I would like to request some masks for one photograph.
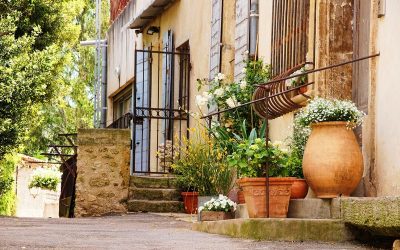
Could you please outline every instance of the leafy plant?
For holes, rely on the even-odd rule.
[[[349,101],[334,99],[315,98],[304,108],[297,114],[295,122],[304,127],[308,126],[312,123],[324,122],[329,121],[346,121],[349,128],[353,128],[361,124],[365,115],[361,110],[360,112],[353,102]]]
[[[265,128],[263,127],[260,132],[260,137],[258,137],[256,129],[253,129],[248,136],[245,132],[245,121],[242,125],[243,136],[241,137],[237,136],[238,143],[234,152],[230,155],[228,155],[227,160],[229,165],[237,168],[239,177],[262,177],[266,175],[265,168],[265,163],[268,162],[269,166],[269,176],[282,177],[290,175],[289,169],[285,166],[285,161],[287,157],[287,153],[281,147],[282,143],[278,142],[273,143],[269,142],[267,147],[265,139]]]
[[[199,208],[199,212],[202,211],[217,211],[230,212],[234,212],[236,209],[237,204],[225,196],[220,194],[217,199],[213,198],[210,200],[206,202],[201,206]]]
[[[251,105],[235,108],[241,104],[251,101],[254,92],[257,84],[267,82],[270,78],[270,67],[266,65],[260,60],[254,61],[248,59],[245,63],[245,68],[243,69],[244,77],[238,82],[233,82],[224,75],[225,74],[218,73],[213,80],[209,81],[208,79],[198,80],[198,90],[205,87],[209,90],[196,97],[196,102],[199,107],[207,106],[208,109],[219,110],[233,109],[223,113],[219,119],[219,127],[232,136],[232,133],[239,134],[243,120],[247,120],[246,129],[249,133],[252,128],[260,128],[262,121],[254,112]]]
[[[39,188],[53,191],[57,191],[57,187],[58,185],[61,181],[61,175],[63,174],[56,169],[54,168],[38,168],[36,169],[35,169],[31,177],[30,183],[29,184],[29,188]]]
[[[177,181],[180,188],[186,191],[198,191],[200,195],[206,196],[220,194],[218,193],[227,194],[231,189],[235,175],[233,169],[229,167],[225,160],[226,156],[226,152],[224,148],[219,147],[216,143],[215,138],[209,136],[209,134],[204,130],[191,129],[190,140],[187,138],[183,138],[180,144],[176,146],[179,152],[176,157],[172,167],[177,176]]]

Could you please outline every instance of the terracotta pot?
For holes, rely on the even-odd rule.
[[[237,193],[238,200],[238,204],[245,204],[245,200],[244,193],[242,190],[239,190]]]
[[[305,87],[301,87],[298,89],[298,93],[300,94],[303,94],[307,92],[308,89],[307,86],[303,86]]]
[[[201,221],[214,221],[219,220],[234,219],[234,213],[232,212],[214,211],[201,211]]]
[[[308,185],[305,179],[297,179],[297,178],[293,180],[293,181],[291,189],[291,195],[290,199],[304,199],[306,196],[308,192]]]
[[[324,122],[316,124],[312,124],[312,132],[306,146],[303,161],[303,173],[308,184],[315,193],[318,198],[332,198],[340,196],[349,196],[356,188],[362,178],[363,168],[363,160],[361,151],[353,131],[346,128],[346,122]]]
[[[188,214],[193,214],[197,213],[198,203],[198,192],[181,192],[181,194],[183,198],[185,212]]]
[[[266,178],[239,178],[239,184],[243,190],[248,211],[250,218],[258,218],[267,217],[266,204]],[[276,218],[283,218],[287,217],[288,208],[290,197],[292,183],[292,179],[288,178],[280,178],[270,177],[269,180],[269,217]]]

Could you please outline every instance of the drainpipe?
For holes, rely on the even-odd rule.
[[[101,112],[100,127],[102,128],[106,128],[107,118],[107,41],[105,41],[105,42],[102,46],[102,72],[101,76],[102,76],[101,82],[102,88],[101,87],[102,92],[101,93]]]
[[[259,0],[250,0],[250,12],[249,19],[250,24],[249,33],[249,55],[252,59],[256,56],[257,50],[257,38],[258,34],[259,18]]]
[[[220,15],[221,19],[220,20],[220,36],[219,40],[220,44],[219,63],[219,67],[218,72],[221,73],[222,73],[222,62],[223,44],[223,29],[224,11],[224,0],[221,0],[221,11]]]

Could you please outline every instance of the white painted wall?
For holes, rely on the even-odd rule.
[[[38,164],[32,164],[24,163],[24,165],[18,166],[17,187],[17,202],[16,217],[42,217],[46,218],[50,217],[54,218],[58,218],[59,208],[60,184],[58,188],[58,192],[50,191],[46,190],[36,189],[29,190],[28,186],[29,184],[30,178],[35,168],[39,166]]]
[[[376,160],[377,186],[377,196],[400,196],[400,190],[400,100],[399,96],[400,92],[400,81],[399,77],[400,61],[400,1],[396,0],[386,0],[386,15],[378,20],[378,30],[377,47],[381,54],[378,59],[376,89]]]

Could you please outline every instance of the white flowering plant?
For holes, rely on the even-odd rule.
[[[266,65],[260,60],[254,61],[249,60],[245,62],[245,68],[243,69],[244,77],[238,82],[233,82],[227,78],[224,74],[218,73],[211,81],[206,79],[198,80],[198,89],[205,89],[209,90],[202,93],[196,97],[196,104],[202,108],[206,107],[210,109],[224,110],[236,107],[251,100],[257,84],[267,82],[270,78],[270,67]],[[243,120],[247,120],[247,130],[250,131],[255,127],[259,128],[261,125],[261,121],[253,111],[251,105],[243,106],[223,113],[220,118],[220,127],[230,134],[237,133],[240,129]]]
[[[216,199],[214,198],[204,203],[202,207],[201,205],[199,208],[199,212],[204,211],[217,211],[230,212],[234,212],[236,209],[237,204],[228,198],[228,197],[221,194]]]
[[[32,176],[31,174],[29,185],[29,189],[34,188],[39,188],[54,191],[58,190],[57,189],[58,184],[61,182],[61,178],[62,174],[56,167],[48,168],[39,167],[34,170]]]
[[[309,104],[298,113],[295,119],[295,122],[302,126],[306,127],[313,123],[325,122],[332,121],[343,121],[347,122],[347,127],[351,129],[362,124],[365,113],[359,110],[353,102],[344,100],[333,99],[315,98],[309,102]]]

